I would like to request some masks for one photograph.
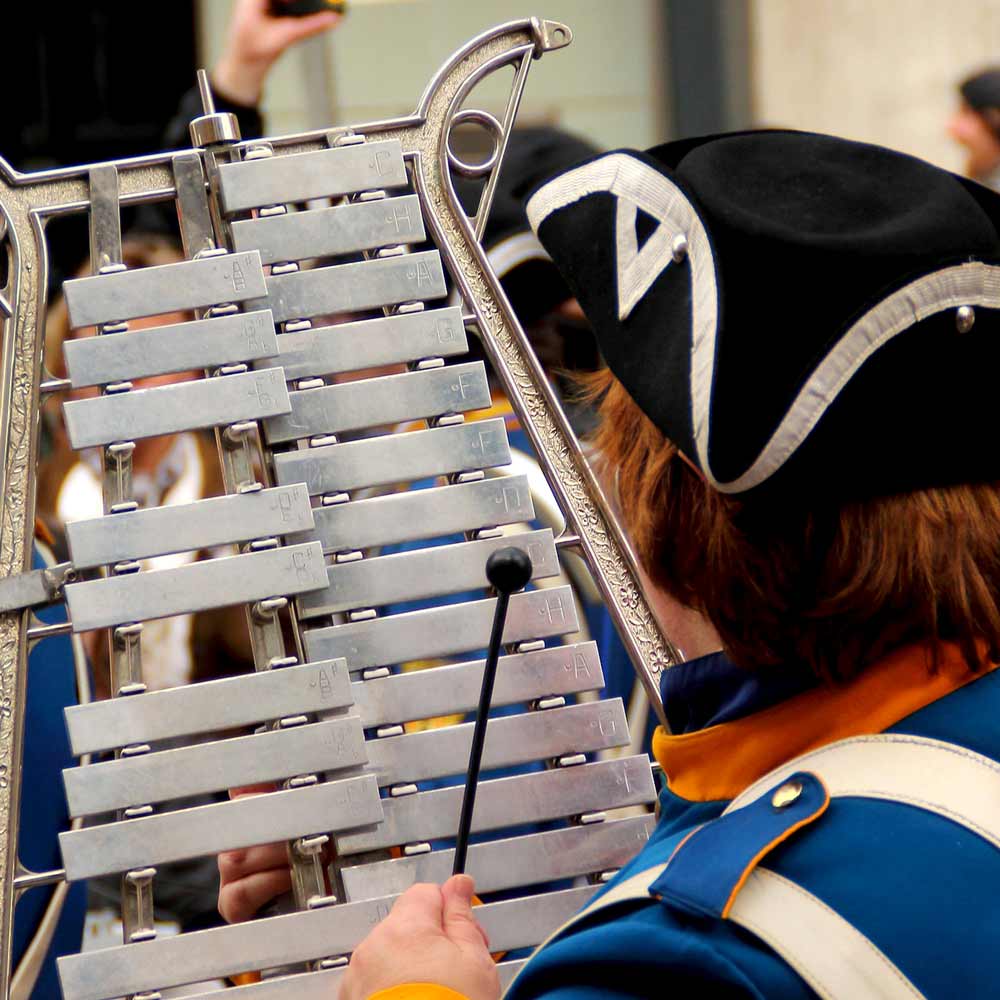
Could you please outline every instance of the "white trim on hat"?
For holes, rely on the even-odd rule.
[[[712,476],[707,458],[711,391],[714,374],[715,344],[718,320],[718,296],[714,258],[705,228],[686,195],[665,176],[644,162],[624,153],[613,153],[562,174],[538,190],[527,204],[527,216],[536,233],[548,215],[594,193],[610,193],[619,199],[616,226],[619,255],[623,249],[621,201],[636,206],[662,223],[643,247],[640,257],[655,239],[658,257],[635,262],[633,274],[623,269],[621,258],[617,263],[619,287],[619,318],[625,318],[647,291],[658,276],[673,262],[672,247],[677,236],[683,236],[687,243],[686,266],[691,267],[692,330],[691,387],[693,429],[699,464],[714,487],[722,489]]]
[[[541,261],[551,263],[551,258],[534,233],[528,229],[513,234],[500,240],[486,251],[486,257],[498,279],[502,280],[523,264],[532,261]],[[457,305],[461,303],[461,296],[457,287],[453,287],[449,296],[449,305]]]
[[[670,219],[674,230],[686,236],[692,277],[691,402],[693,431],[699,465],[712,486],[723,493],[743,493],[763,483],[780,469],[799,448],[848,382],[873,354],[911,326],[938,313],[963,306],[1000,309],[1000,267],[979,262],[951,266],[925,275],[886,297],[856,321],[817,366],[752,464],[740,477],[722,483],[712,474],[708,454],[712,386],[714,381],[718,314],[718,295],[714,260],[705,229],[693,206],[677,186],[646,163],[624,153],[614,153],[558,176],[538,191],[528,203],[528,218],[536,232],[548,215],[594,193],[610,193],[633,201],[658,219]],[[662,249],[659,273],[670,263],[670,248]]]

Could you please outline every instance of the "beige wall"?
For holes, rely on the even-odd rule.
[[[944,132],[945,123],[956,103],[955,84],[971,71],[993,60],[1000,62],[1000,0],[752,0],[753,109],[758,122],[828,132],[899,148],[955,170],[961,168],[962,154]]]
[[[496,24],[533,13],[567,23],[575,33],[574,43],[567,49],[547,55],[532,67],[519,121],[556,121],[604,146],[653,144],[664,137],[658,0],[546,0],[528,5],[501,0],[401,0],[373,4],[358,0],[337,32],[288,53],[272,72],[264,104],[269,132],[279,134],[334,124],[348,124],[411,112],[427,81],[446,58],[472,36]],[[208,64],[218,55],[231,0],[202,0],[200,10],[202,50]],[[484,96],[484,106],[494,111],[500,98],[495,87]]]

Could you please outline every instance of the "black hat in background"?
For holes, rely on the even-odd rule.
[[[529,191],[545,180],[594,155],[599,150],[585,140],[554,127],[539,126],[514,129],[510,135],[482,242],[488,258],[522,325],[528,327],[555,307],[573,296],[529,226],[525,212],[524,201]],[[456,193],[470,218],[476,211],[483,183],[457,177],[455,181]]]
[[[810,133],[758,131],[680,141],[642,153],[627,149],[599,156],[541,186],[528,202],[529,220],[593,324],[604,358],[647,416],[695,462],[715,488],[727,494],[813,502],[882,495],[949,483],[1000,480],[1000,449],[995,444],[1000,346],[1000,195],[917,159],[875,146]]]

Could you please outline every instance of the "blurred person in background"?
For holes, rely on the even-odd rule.
[[[948,122],[947,129],[952,138],[965,148],[966,156],[964,171],[967,176],[996,190],[1000,190],[1000,68],[991,67],[966,78],[959,86],[961,104]]]

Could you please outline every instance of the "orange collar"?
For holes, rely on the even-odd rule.
[[[984,675],[970,671],[955,644],[942,644],[937,670],[931,674],[928,647],[913,644],[896,651],[846,684],[813,689],[756,714],[689,733],[671,736],[659,727],[653,737],[653,754],[664,770],[671,791],[689,801],[730,800],[759,778],[790,759],[831,742],[857,735],[879,733],[916,711]]]

